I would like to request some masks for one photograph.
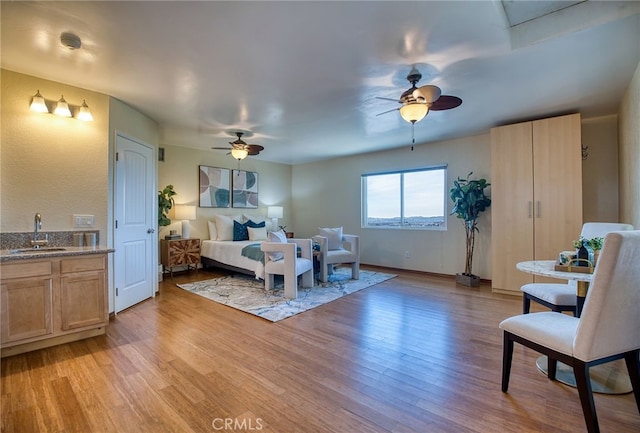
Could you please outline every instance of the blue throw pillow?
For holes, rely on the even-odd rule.
[[[260,227],[265,227],[265,223],[264,221],[260,223],[256,223],[250,220],[245,223],[240,223],[234,220],[233,241],[240,241],[249,240],[249,237],[247,227],[257,228]]]

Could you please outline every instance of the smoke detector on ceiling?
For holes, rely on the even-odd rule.
[[[61,33],[60,40],[62,45],[69,49],[73,50],[81,48],[81,41],[80,37],[72,33],[68,32]]]

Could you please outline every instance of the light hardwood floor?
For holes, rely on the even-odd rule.
[[[275,324],[178,289],[174,283],[215,277],[220,274],[199,272],[164,280],[156,297],[118,314],[109,324],[107,335],[3,359],[1,364],[1,432],[279,432],[358,433],[381,432],[459,433],[470,432],[584,432],[585,428],[576,389],[547,380],[534,366],[537,354],[516,344],[509,394],[500,392],[501,356],[501,333],[496,325],[505,317],[521,313],[521,298],[492,294],[489,287],[471,288],[456,286],[452,279],[400,271],[398,277]],[[595,400],[602,433],[639,433],[640,417],[631,394],[619,396],[596,395]]]

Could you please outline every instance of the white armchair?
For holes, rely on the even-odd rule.
[[[274,285],[274,275],[284,275],[284,291],[285,297],[292,299],[297,298],[298,282],[298,276],[302,275],[302,287],[313,287],[314,280],[313,274],[312,244],[311,239],[287,239],[287,243],[279,242],[261,242],[261,250],[265,252],[265,256],[264,277],[266,290],[271,290]],[[267,253],[281,252],[285,257],[274,261],[272,254]],[[297,247],[301,252],[301,256],[297,257]]]
[[[343,234],[341,238],[341,246],[337,249],[329,249],[329,240],[326,236],[316,235],[312,239],[320,245],[320,249],[318,259],[320,267],[320,281],[327,283],[329,273],[334,264],[351,264],[352,274],[352,279],[359,279],[360,253],[359,236],[355,235]],[[343,248],[346,244],[347,248]]]

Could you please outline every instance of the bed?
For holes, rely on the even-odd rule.
[[[233,241],[203,240],[201,244],[201,261],[204,267],[216,267],[253,276],[257,279],[264,279],[264,264],[260,261],[251,259],[242,255],[242,249],[250,245],[256,245],[260,242],[252,241]]]

